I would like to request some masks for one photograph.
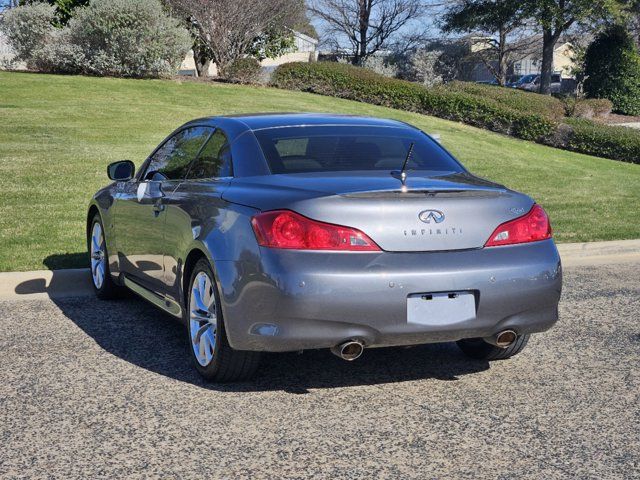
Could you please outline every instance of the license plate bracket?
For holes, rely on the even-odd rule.
[[[429,326],[441,326],[455,324],[471,320],[475,318],[476,312],[476,298],[473,292],[467,291],[455,291],[451,292],[446,292],[422,293],[412,294],[407,297],[407,323]]]

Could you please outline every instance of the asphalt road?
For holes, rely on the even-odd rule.
[[[551,331],[534,337],[525,351],[513,360],[491,363],[466,360],[453,344],[367,351],[356,363],[343,362],[326,351],[268,356],[256,382],[222,386],[204,384],[189,366],[182,326],[136,299],[107,303],[88,298],[0,303],[0,477],[5,478],[303,478],[640,478],[640,262],[625,265],[567,268],[560,323]]]

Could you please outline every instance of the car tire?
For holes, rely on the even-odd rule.
[[[187,336],[190,355],[195,366],[200,375],[207,380],[217,382],[230,382],[249,379],[253,376],[258,368],[260,359],[260,352],[235,350],[229,344],[226,333],[224,321],[214,274],[209,262],[203,258],[196,263],[191,274],[186,293],[185,311],[184,315],[187,327]]]
[[[491,344],[480,338],[460,340],[456,342],[458,346],[466,356],[476,359],[490,361],[507,359],[521,352],[525,347],[529,341],[530,335],[527,334],[518,336],[515,342],[505,349]]]
[[[100,300],[110,300],[118,297],[120,293],[120,289],[114,282],[110,273],[109,266],[106,239],[104,235],[104,229],[100,215],[97,212],[92,219],[91,223],[91,227],[88,233],[87,241],[92,279],[92,283],[95,294]]]

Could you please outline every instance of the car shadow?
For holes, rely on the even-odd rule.
[[[220,391],[270,391],[279,390],[299,394],[308,393],[310,389],[347,387],[400,382],[430,378],[445,381],[455,381],[461,376],[486,370],[490,367],[487,362],[469,360],[460,353],[454,344],[435,344],[404,348],[368,349],[356,362],[346,362],[334,356],[327,350],[306,351],[302,353],[265,354],[258,375],[252,381],[229,384],[214,384],[203,381],[190,363],[186,333],[181,323],[137,298],[130,298],[114,301],[101,301],[89,297],[54,300],[62,312],[101,347],[121,359],[158,374],[205,388]]]
[[[56,254],[50,255],[43,260],[43,264],[50,270],[76,268],[89,268],[89,256],[87,252],[78,252],[76,253],[72,253]]]
[[[296,394],[305,394],[314,389],[327,389],[402,382],[426,379],[445,381],[456,381],[462,376],[483,371],[489,368],[488,362],[471,360],[464,356],[453,343],[423,345],[407,348],[390,348],[366,349],[362,357],[355,362],[347,362],[336,357],[327,350],[306,351],[302,354],[292,353],[264,354],[259,373],[250,381],[227,384],[208,383],[202,379],[191,364],[185,327],[180,322],[133,295],[126,295],[121,300],[101,301],[90,295],[78,297],[49,296],[63,314],[106,351],[127,362],[158,374],[207,389],[228,392],[284,391]]]

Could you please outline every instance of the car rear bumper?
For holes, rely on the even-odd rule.
[[[368,347],[420,344],[489,336],[505,329],[513,329],[519,334],[539,332],[549,329],[557,320],[562,278],[560,258],[552,239],[528,244],[451,252],[415,253],[328,253],[262,249],[261,258],[250,258],[237,262],[218,262],[216,266],[227,333],[231,346],[235,349],[265,351],[289,351],[330,347],[351,339],[359,339]],[[473,292],[476,300],[475,317],[449,324],[427,325],[407,322],[407,297],[412,294],[435,292]]]

